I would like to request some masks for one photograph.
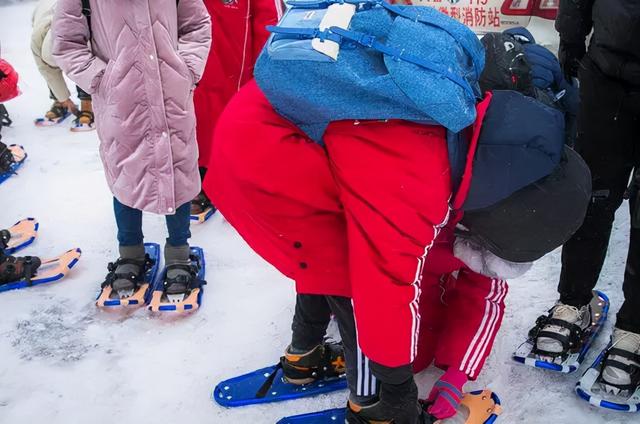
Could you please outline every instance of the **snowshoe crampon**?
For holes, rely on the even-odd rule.
[[[27,218],[18,222],[11,227],[5,230],[0,230],[0,249],[4,248],[4,252],[6,255],[10,255],[24,248],[33,243],[37,236],[39,225],[37,221],[33,218]]]
[[[602,379],[602,370],[608,355],[612,348],[610,343],[600,354],[591,366],[583,375],[575,387],[576,392],[580,398],[588,402],[592,405],[601,408],[624,412],[640,412],[640,368],[636,367],[634,374],[635,380],[634,387],[624,389],[614,394],[605,388],[605,383]]]
[[[157,278],[159,268],[160,252],[160,246],[156,243],[145,243],[144,245],[146,254],[143,280],[131,294],[127,296],[122,296],[122,294],[115,291],[111,285],[107,281],[103,286],[96,300],[96,305],[99,307],[112,308],[128,306],[141,306],[145,304],[149,298],[151,286]]]
[[[513,360],[528,366],[564,373],[571,373],[577,370],[584,360],[591,347],[593,342],[601,330],[607,318],[610,304],[608,297],[603,293],[599,291],[594,291],[594,296],[590,305],[593,320],[592,325],[583,332],[580,344],[574,349],[567,352],[563,355],[559,355],[554,361],[550,360],[546,355],[544,356],[535,353],[535,338],[536,330],[541,328],[545,325],[544,320],[547,317],[540,317],[536,326],[531,332],[528,340],[520,346],[512,356]]]
[[[164,269],[159,278],[155,281],[149,302],[148,309],[154,312],[180,312],[195,311],[201,305],[203,290],[203,286],[207,283],[204,281],[205,271],[205,261],[203,249],[199,247],[191,247],[190,257],[191,261],[190,270],[191,278],[184,293],[177,294],[173,293],[169,294],[166,290],[166,278],[167,268]]]
[[[215,401],[225,407],[236,407],[254,404],[269,403],[314,396],[348,388],[345,375],[328,379],[320,379],[304,385],[298,385],[287,382],[284,377],[281,363],[220,382],[214,389],[212,396]]]
[[[6,147],[7,151],[0,151],[0,183],[2,183],[17,172],[17,171],[22,165],[27,157],[27,154],[23,147],[15,144]],[[2,150],[1,145],[0,150]]]
[[[461,404],[461,408],[462,412],[457,413],[465,415],[464,417],[455,416],[451,418],[434,422],[441,424],[457,423],[472,424],[490,424],[494,423],[502,411],[499,398],[496,394],[489,390],[482,390],[464,394]],[[294,416],[286,417],[278,421],[277,424],[312,424],[345,423],[346,417],[346,408],[337,408],[328,410]]]
[[[7,283],[0,285],[0,292],[28,287],[58,281],[64,278],[76,264],[81,256],[81,250],[77,248],[68,251],[55,258],[42,261],[35,275],[29,280],[23,279],[16,281]]]

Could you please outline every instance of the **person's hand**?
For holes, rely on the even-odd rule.
[[[586,48],[584,43],[568,43],[561,40],[560,42],[558,55],[561,67],[563,71],[566,80],[570,82],[573,77],[577,77],[581,59],[582,59],[586,52]]]
[[[79,114],[78,113],[78,110],[76,105],[71,99],[67,99],[67,100],[60,102],[62,106],[66,108],[72,113],[75,115]]]

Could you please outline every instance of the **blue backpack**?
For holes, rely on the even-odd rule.
[[[314,141],[322,143],[322,136],[330,121],[353,119],[372,120],[381,119],[400,119],[442,125],[455,134],[473,123],[476,115],[475,104],[480,95],[478,80],[484,65],[484,49],[475,35],[465,26],[430,7],[392,5],[382,0],[289,0],[290,7],[277,26],[266,27],[272,34],[257,61],[254,72],[256,81],[277,112],[294,123]],[[333,25],[328,18],[338,8],[352,8],[353,15],[347,25]],[[331,45],[338,53],[332,57],[316,48]]]

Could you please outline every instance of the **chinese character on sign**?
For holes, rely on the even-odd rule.
[[[500,27],[500,16],[499,12],[497,8],[493,7],[488,10],[488,26],[492,26],[496,28]]]
[[[470,7],[463,7],[462,10],[462,23],[465,25],[469,26],[473,26],[474,22],[474,18],[473,9]]]
[[[440,12],[444,14],[449,15],[449,11],[448,11],[447,7],[440,7],[438,8],[439,12]]]
[[[483,27],[487,25],[487,19],[486,12],[484,8],[475,8],[474,23],[476,27]]]
[[[450,9],[450,16],[455,19],[459,21],[461,21],[461,15],[459,7],[455,6],[452,6]]]

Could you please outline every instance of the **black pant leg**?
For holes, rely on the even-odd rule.
[[[329,322],[331,318],[331,310],[325,296],[317,295],[298,294],[296,298],[295,312],[292,325],[292,340],[291,345],[296,349],[305,351],[310,350],[323,342]]]
[[[78,86],[76,86],[77,94],[79,100],[91,100],[91,95],[87,93],[81,88]]]
[[[610,235],[616,211],[620,206],[634,163],[634,145],[628,120],[621,118],[621,109],[626,91],[616,82],[603,75],[587,57],[580,74],[581,88],[581,102],[578,127],[577,150],[584,158],[592,173],[593,195],[583,225],[564,246],[562,253],[562,268],[558,290],[561,302],[576,306],[586,305],[591,299],[591,290],[595,287],[606,256]]]
[[[625,119],[629,119],[634,128],[629,136],[635,142],[635,177],[631,188],[629,205],[631,218],[630,240],[623,285],[624,296],[625,300],[617,316],[616,327],[636,333],[640,333],[640,91],[631,94],[625,98]]]

